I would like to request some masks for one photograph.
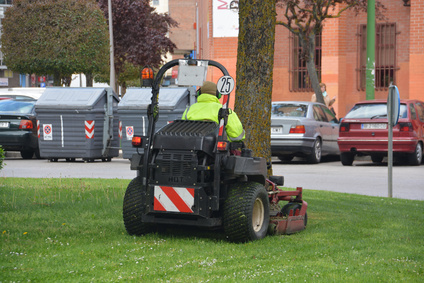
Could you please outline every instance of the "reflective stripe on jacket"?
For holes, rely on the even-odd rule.
[[[222,106],[217,97],[209,94],[201,94],[198,98],[196,103],[188,107],[183,114],[182,117],[183,120],[204,120],[213,121],[219,124],[218,117],[219,110]],[[245,139],[245,133],[242,125],[236,113],[230,109],[230,112],[226,128],[227,135],[230,141],[241,141]]]

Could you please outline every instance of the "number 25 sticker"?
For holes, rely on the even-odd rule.
[[[230,94],[234,88],[235,84],[235,83],[234,79],[230,76],[222,76],[218,81],[217,86],[218,92],[224,95]]]

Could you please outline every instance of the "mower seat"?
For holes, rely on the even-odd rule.
[[[219,128],[217,123],[214,122],[204,121],[180,120],[176,120],[171,123],[161,128],[154,136],[153,148],[156,149],[187,150],[202,151],[210,155],[213,155]]]

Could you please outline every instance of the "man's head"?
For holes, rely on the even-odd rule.
[[[217,85],[214,83],[209,81],[205,81],[202,86],[200,90],[200,91],[199,95],[204,93],[216,96],[218,99],[222,96],[221,95],[217,90]]]

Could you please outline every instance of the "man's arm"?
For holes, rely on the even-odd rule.
[[[230,141],[243,141],[245,138],[245,132],[243,128],[243,126],[240,120],[235,112],[230,110],[230,114],[228,118],[228,122],[226,127],[227,135]]]

